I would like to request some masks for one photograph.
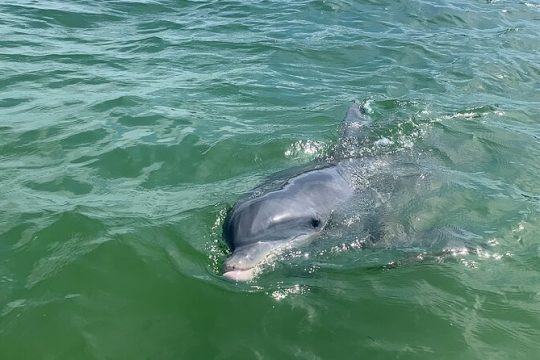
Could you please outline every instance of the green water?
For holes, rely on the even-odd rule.
[[[0,359],[537,359],[540,354],[540,5],[538,1],[233,1],[36,1],[0,1]],[[336,143],[338,124],[352,99],[366,100],[374,126],[371,146],[390,154],[409,153],[433,163],[429,191],[397,196],[395,214],[387,229],[452,228],[476,246],[452,249],[445,256],[419,252],[430,259],[402,262],[391,253],[373,253],[380,266],[365,266],[371,254],[348,243],[349,235],[299,249],[310,257],[285,256],[252,283],[236,284],[224,280],[219,272],[228,252],[221,239],[221,226],[228,207],[271,174],[329,154]],[[381,266],[394,260],[398,266]]]

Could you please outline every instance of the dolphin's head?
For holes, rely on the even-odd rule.
[[[223,229],[225,238],[234,253],[225,261],[224,277],[238,281],[245,281],[253,278],[261,265],[267,262],[273,257],[287,248],[307,242],[321,231],[327,223],[329,215],[315,210],[314,206],[309,202],[303,202],[283,196],[279,193],[271,193],[256,199],[252,199],[240,204],[233,208],[225,220]]]
[[[237,204],[229,213],[225,220],[223,228],[224,237],[233,252],[225,263],[224,276],[230,279],[241,281],[249,280],[255,276],[260,266],[279,253],[289,248],[295,247],[307,242],[319,234],[326,225],[332,212],[338,205],[352,195],[352,188],[335,166],[307,171],[289,179],[285,185],[280,189],[268,192],[263,195]]]

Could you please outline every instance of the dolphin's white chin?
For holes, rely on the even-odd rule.
[[[243,282],[252,280],[257,274],[258,272],[256,268],[249,268],[251,269],[239,270],[234,270],[228,271],[223,274],[224,277],[230,280],[238,282]]]

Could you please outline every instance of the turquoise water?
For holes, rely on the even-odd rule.
[[[540,13],[539,1],[213,1],[1,1],[0,10],[0,359],[351,359],[536,359],[540,353]],[[468,246],[449,246],[445,252],[431,253],[424,248],[382,252],[359,249],[345,226],[336,234],[283,257],[252,283],[234,284],[221,278],[221,266],[228,253],[220,234],[227,208],[270,175],[332,153],[340,120],[353,99],[366,101],[375,128],[362,150],[395,156],[406,154],[425,163],[426,186],[417,192],[396,191],[390,215],[382,219],[384,232],[404,241],[440,228],[467,242]]]

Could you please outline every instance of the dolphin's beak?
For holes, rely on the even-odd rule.
[[[234,270],[228,271],[223,274],[224,277],[230,280],[238,282],[243,282],[252,280],[256,275],[258,271],[254,268],[249,268],[251,269],[243,270]]]
[[[307,235],[299,235],[287,240],[264,242],[259,242],[241,247],[234,250],[232,255],[225,261],[224,271],[223,276],[229,280],[238,281],[247,281],[251,280],[261,272],[264,265],[270,263],[273,259],[284,251],[294,246],[298,246],[308,240],[311,237]]]
[[[248,281],[253,279],[260,272],[261,266],[267,263],[276,255],[283,250],[285,242],[279,241],[281,242],[259,242],[236,249],[230,257],[225,261],[224,272],[223,276],[228,279],[235,281]]]

